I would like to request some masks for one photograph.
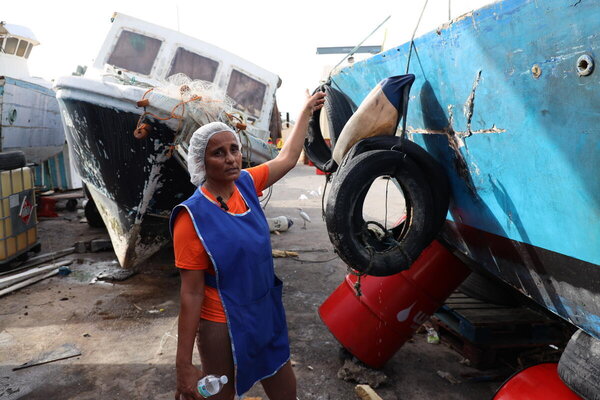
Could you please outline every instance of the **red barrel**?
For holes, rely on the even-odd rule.
[[[525,369],[516,374],[503,384],[492,400],[580,400],[582,399],[563,383],[558,374],[556,363],[543,363]]]
[[[339,342],[350,352],[364,363],[375,368],[381,368],[406,341],[413,335],[417,328],[431,316],[470,273],[469,269],[448,250],[437,241],[433,241],[422,253],[409,269],[398,274],[386,277],[365,276],[361,278],[361,286],[362,296],[357,296],[354,287],[357,277],[351,274],[347,275],[344,281],[319,308],[320,317]]]

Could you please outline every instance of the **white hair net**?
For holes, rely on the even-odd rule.
[[[194,132],[190,140],[187,158],[187,165],[191,182],[197,187],[203,183],[205,179],[205,154],[207,145],[211,137],[216,134],[222,132],[231,132],[235,137],[241,152],[241,143],[239,137],[230,126],[222,122],[211,122],[200,127]]]

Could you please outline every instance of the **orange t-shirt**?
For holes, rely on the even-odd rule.
[[[175,257],[175,266],[182,269],[195,270],[204,270],[211,275],[215,275],[214,267],[203,245],[198,237],[189,213],[184,208],[176,217],[173,229],[173,241]],[[201,318],[216,322],[226,323],[226,316],[217,290],[205,284],[204,297],[201,313]],[[246,170],[253,178],[256,191],[259,196],[264,189],[270,173],[267,165],[263,164]],[[227,203],[230,213],[243,213],[248,209],[237,187]],[[217,203],[216,198],[202,187],[203,194]]]

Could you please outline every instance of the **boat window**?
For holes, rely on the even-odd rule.
[[[118,68],[122,68],[126,70],[146,75],[150,74],[153,64],[162,43],[160,40],[139,34],[124,30],[122,31],[115,47],[107,62]]]
[[[266,90],[266,85],[252,78],[241,72],[233,69],[227,90],[227,95],[235,101],[235,108],[257,118],[259,117],[261,111],[262,105]]]
[[[169,75],[170,76],[178,73],[182,73],[194,80],[202,80],[212,82],[214,81],[218,67],[218,62],[211,59],[191,52],[179,47],[175,55]]]
[[[6,54],[14,54],[17,47],[18,39],[13,37],[6,38],[4,50]]]
[[[27,49],[25,53],[25,57],[27,60],[31,52],[33,45],[32,43],[29,43]]]
[[[28,42],[24,40],[21,40],[18,46],[16,55],[20,57],[23,57],[25,53],[27,48]]]

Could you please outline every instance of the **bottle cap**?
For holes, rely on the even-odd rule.
[[[228,383],[228,379],[227,376],[224,375],[220,377],[220,382],[224,384]]]

